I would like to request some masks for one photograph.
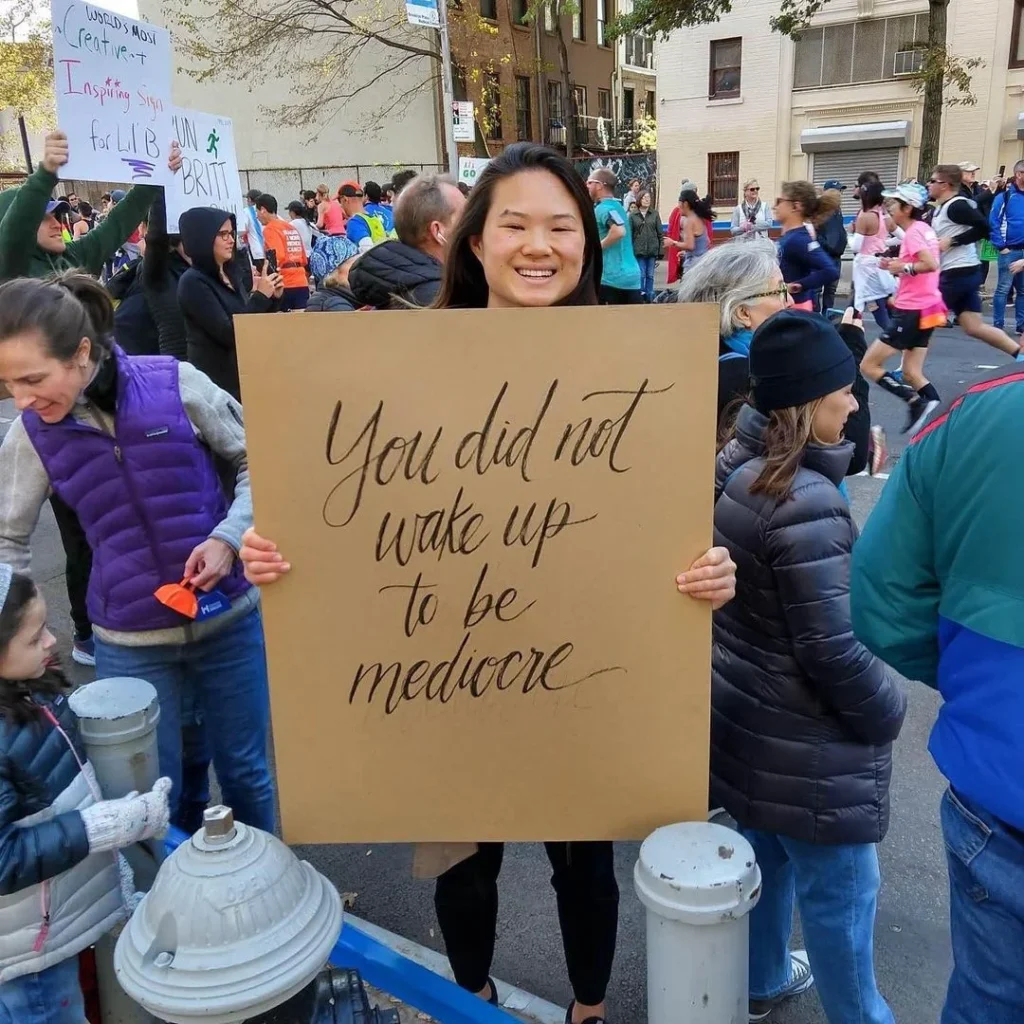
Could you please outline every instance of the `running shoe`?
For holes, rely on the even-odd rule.
[[[96,666],[95,647],[94,638],[91,636],[85,640],[74,638],[71,654],[73,661],[80,665],[91,667]]]
[[[908,418],[904,433],[916,433],[924,424],[930,414],[939,406],[940,402],[933,399],[926,399],[918,395],[908,403]]]
[[[583,1024],[607,1024],[606,1019],[596,1016],[586,1018],[583,1022]],[[566,1024],[572,1024],[572,1019],[573,1009],[575,1005],[575,1001],[567,1008],[565,1020]]]
[[[807,954],[803,949],[790,952],[790,980],[785,989],[776,996],[769,999],[750,999],[749,1004],[749,1021],[753,1024],[766,1020],[775,1008],[785,1001],[806,991],[814,985],[814,979],[809,964]]]
[[[888,375],[899,384],[903,384],[904,383],[902,366],[894,370],[888,371]]]
[[[870,430],[869,449],[869,475],[874,476],[878,474],[886,464],[888,457],[887,441],[884,429],[878,425],[873,425]]]

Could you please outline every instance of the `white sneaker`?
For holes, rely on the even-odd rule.
[[[814,980],[806,950],[790,951],[790,980],[785,989],[776,996],[769,999],[749,999],[749,1019],[752,1024],[766,1020],[775,1008],[783,1002],[808,990],[813,986]]]

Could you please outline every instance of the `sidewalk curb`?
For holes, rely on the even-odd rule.
[[[454,980],[447,958],[438,952],[346,912],[344,921],[354,926],[378,942],[427,969],[450,980]],[[565,1010],[548,1001],[495,978],[500,1006],[539,1024],[564,1024]]]

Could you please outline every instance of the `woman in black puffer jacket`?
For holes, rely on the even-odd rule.
[[[750,958],[751,1020],[763,1020],[777,1003],[816,984],[830,1024],[892,1024],[892,1014],[874,983],[872,937],[879,878],[876,848],[888,827],[891,745],[902,725],[907,703],[886,667],[852,635],[849,600],[849,564],[856,531],[847,502],[839,490],[854,448],[843,436],[844,423],[858,407],[852,391],[857,364],[835,328],[815,314],[783,310],[756,330],[750,348],[751,402],[740,409],[732,441],[720,453],[716,469],[715,544],[726,546],[737,565],[737,597],[714,616],[711,764],[713,804],[726,807],[754,848],[763,876],[763,893],[751,917]],[[794,901],[799,905],[807,952],[788,952]]]

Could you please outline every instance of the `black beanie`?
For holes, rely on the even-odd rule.
[[[854,357],[834,326],[818,314],[793,310],[783,310],[769,318],[754,332],[749,351],[749,366],[752,397],[757,410],[766,414],[773,410],[801,406],[852,384],[857,376]]]

